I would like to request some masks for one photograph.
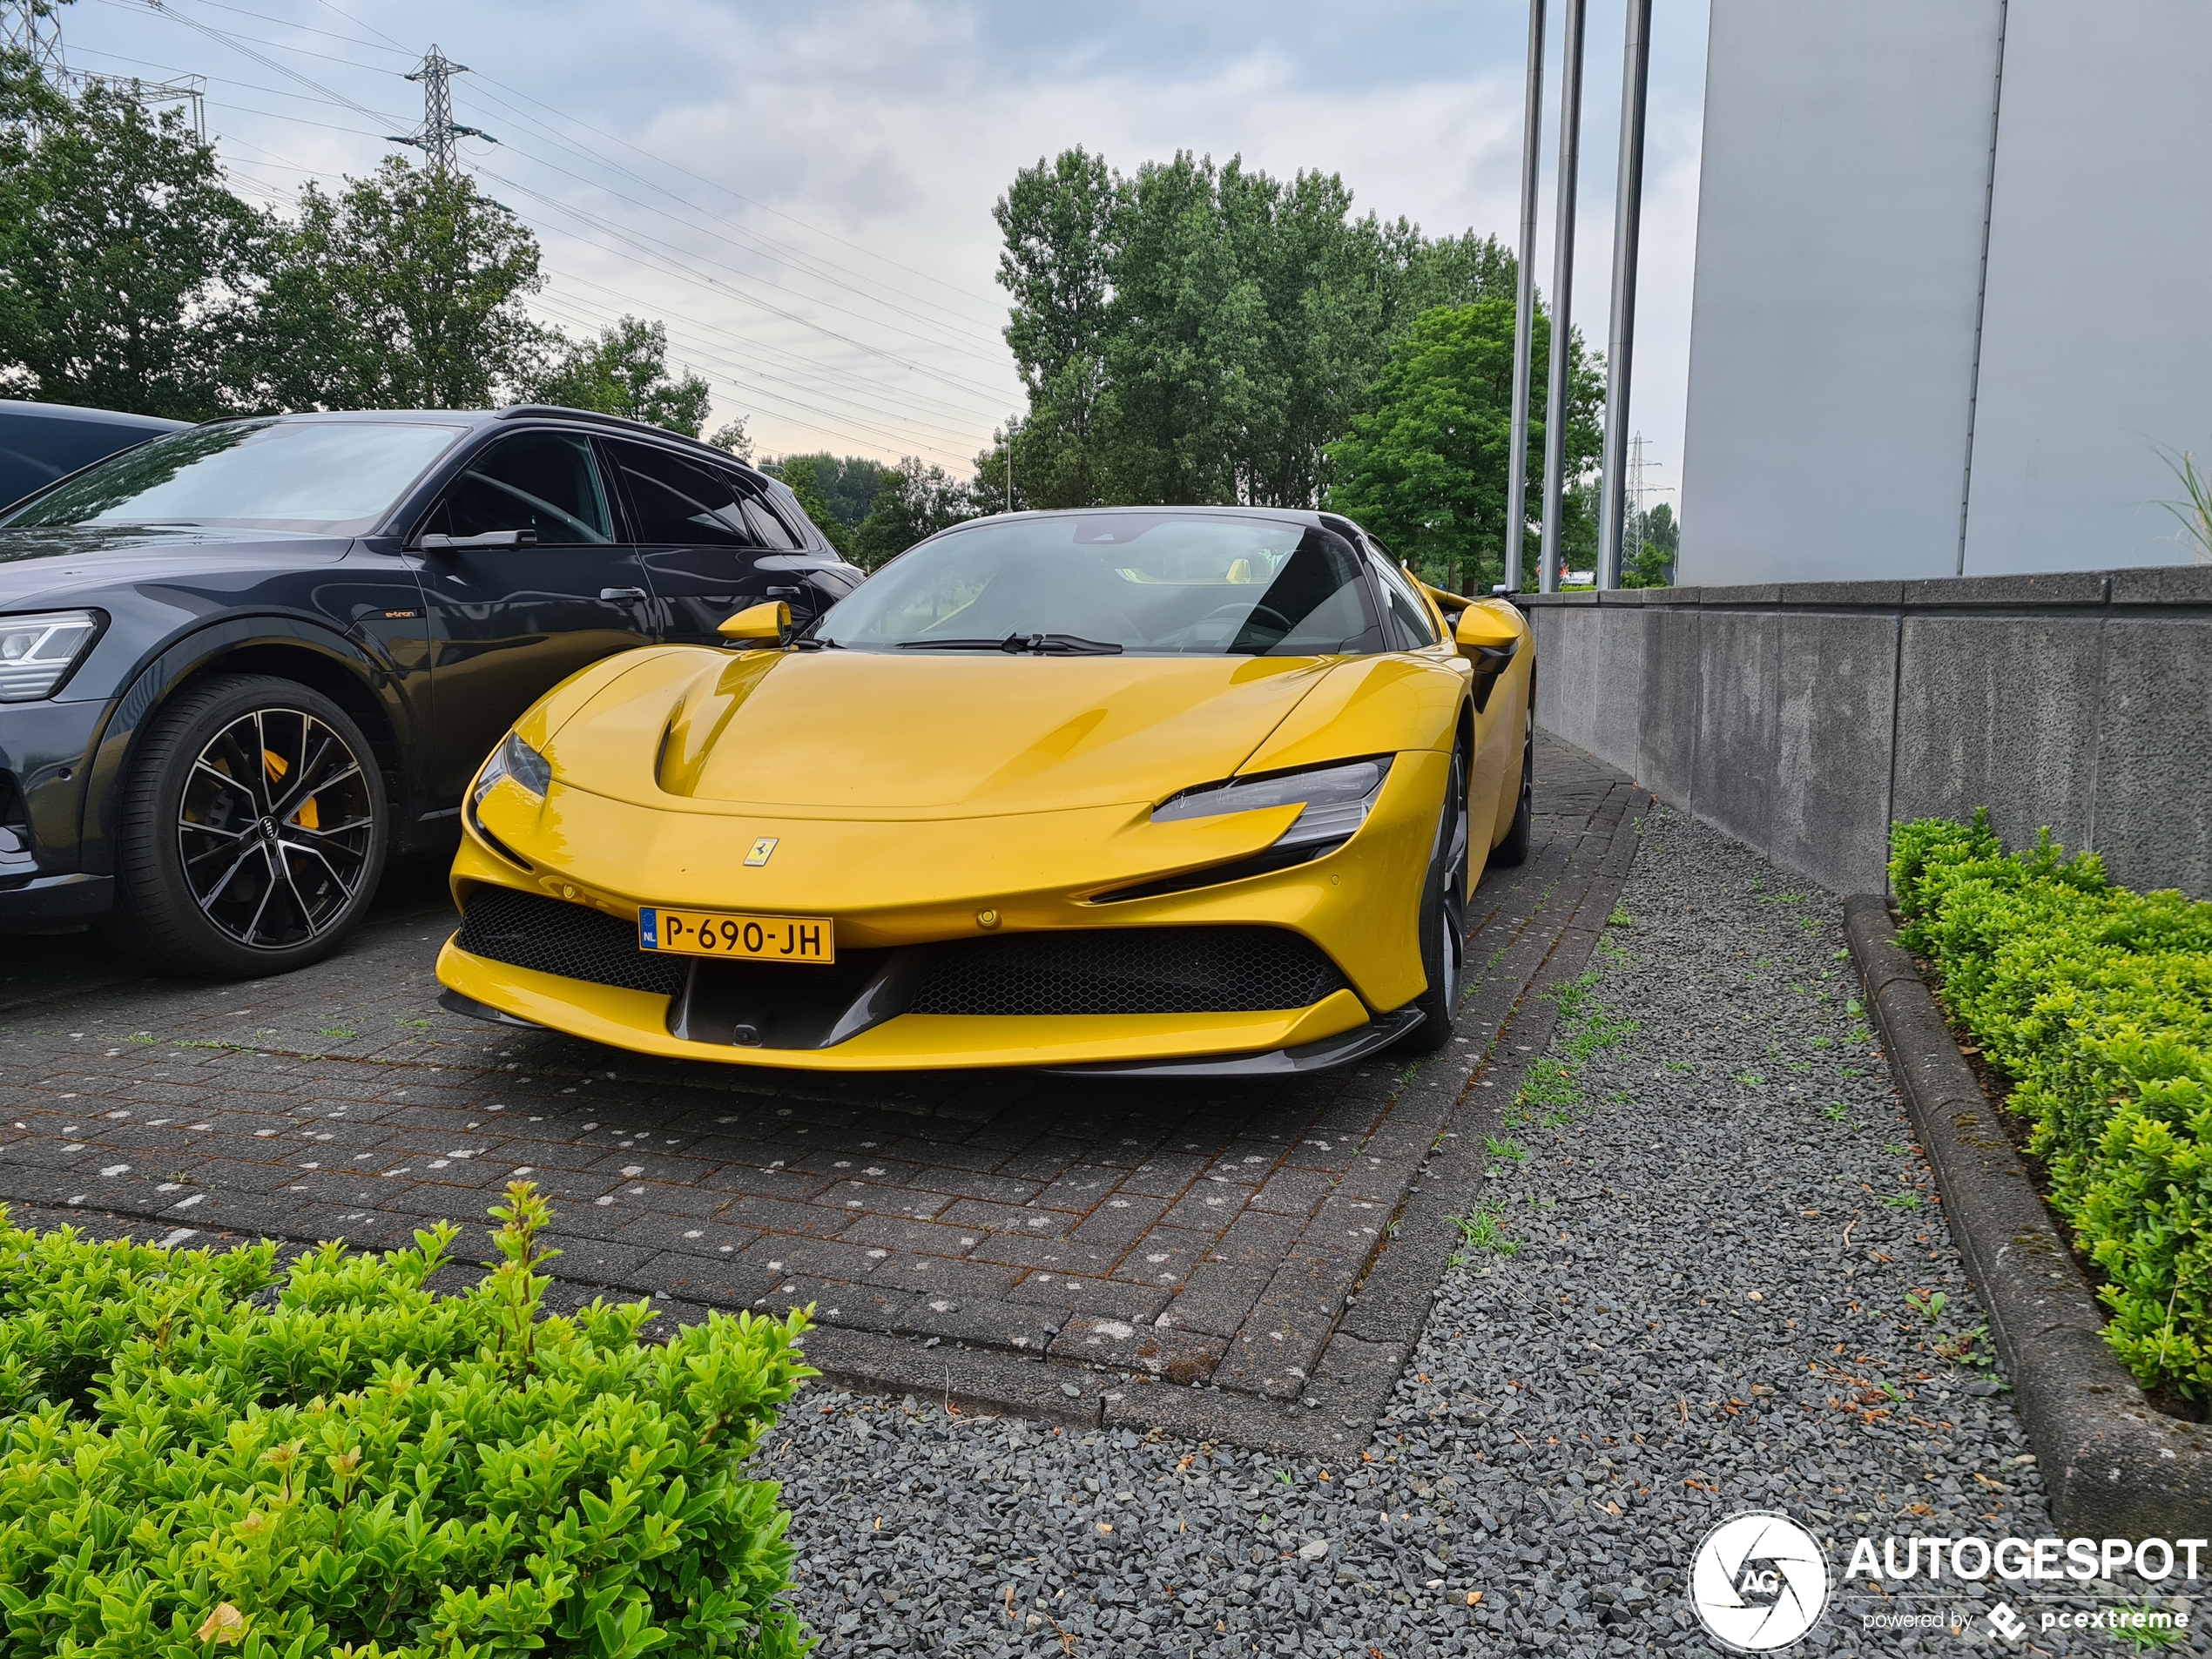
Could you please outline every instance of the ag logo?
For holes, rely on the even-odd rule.
[[[1706,1630],[1722,1645],[1738,1651],[1765,1652],[1794,1644],[1811,1629],[1824,1610],[1830,1588],[1826,1560],[1817,1541],[1797,1523],[1777,1513],[1750,1512],[1730,1518],[1705,1535],[1693,1557],[1689,1596]]]

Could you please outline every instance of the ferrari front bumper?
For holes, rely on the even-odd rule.
[[[442,951],[436,972],[468,1013],[520,1021],[641,1054],[832,1072],[1015,1067],[1190,1076],[1282,1075],[1359,1058],[1411,1028],[1401,1011],[1425,987],[1415,921],[1448,758],[1401,753],[1367,822],[1349,843],[1305,865],[1125,899],[1129,885],[1249,857],[1283,827],[1203,821],[1155,836],[1142,808],[1041,814],[1028,819],[878,822],[654,810],[555,785],[543,806],[505,783],[488,795],[454,865],[453,889],[465,914],[486,900],[551,918],[556,931],[595,932],[562,954],[536,949],[527,920],[494,939],[467,926]],[[637,916],[644,905],[834,919],[837,961],[832,968],[707,962],[637,949]],[[1164,954],[1177,984],[1200,991],[1166,1011],[1143,998],[1028,995],[1024,948],[1049,940]],[[1008,995],[930,995],[948,952],[961,952]],[[773,843],[765,867],[740,868],[729,850]]]

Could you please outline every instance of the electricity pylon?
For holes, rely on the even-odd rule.
[[[475,127],[455,123],[453,118],[448,83],[451,75],[468,71],[468,66],[454,64],[435,43],[421,64],[405,78],[421,83],[424,90],[425,115],[421,126],[412,135],[388,135],[390,141],[422,149],[433,171],[452,171],[457,163],[455,140],[461,136],[473,136],[496,143],[490,134]]]

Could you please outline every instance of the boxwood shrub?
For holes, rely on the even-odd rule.
[[[2033,1121],[2030,1146],[2048,1169],[2052,1201],[2107,1277],[2107,1340],[2147,1387],[2169,1385],[2190,1400],[2212,1399],[2212,906],[2170,891],[2141,894],[2110,885],[2094,853],[2067,857],[2045,830],[2035,846],[2009,855],[1980,813],[1970,825],[1932,819],[1893,826],[1892,880],[1907,924],[1901,941],[1937,964],[1948,1010],[1991,1061],[2015,1082],[2010,1106]]]
[[[474,1288],[442,1295],[428,1288],[459,1234],[449,1223],[415,1234],[415,1248],[369,1256],[327,1244],[281,1265],[273,1244],[191,1251],[11,1227],[0,1207],[0,1648],[7,1656],[180,1659],[492,1659],[492,1656],[799,1656],[812,1644],[785,1601],[792,1555],[775,1484],[746,1478],[742,1466],[810,1370],[795,1346],[806,1320],[712,1316],[657,1345],[638,1341],[650,1306],[593,1304],[570,1318],[543,1316],[546,1203],[524,1182],[495,1208],[496,1259]]]

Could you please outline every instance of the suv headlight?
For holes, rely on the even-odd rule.
[[[511,779],[529,792],[543,800],[552,774],[550,761],[511,731],[485,763],[470,793],[472,811],[502,779]]]
[[[71,610],[0,617],[0,703],[35,700],[51,695],[91,646],[101,626],[100,614],[88,610]]]
[[[1345,840],[1365,823],[1391,766],[1389,756],[1332,765],[1317,769],[1249,779],[1233,779],[1182,792],[1153,810],[1153,822],[1170,821],[1253,811],[1298,803],[1305,808],[1273,846],[1291,847]]]

